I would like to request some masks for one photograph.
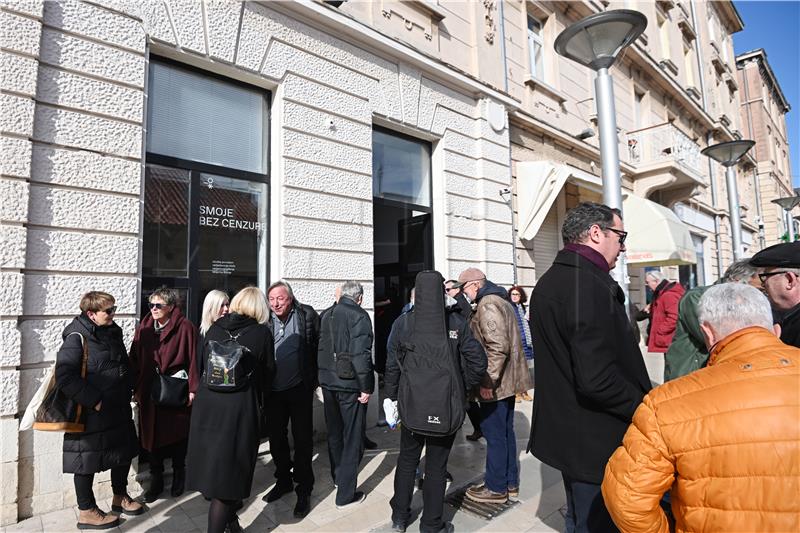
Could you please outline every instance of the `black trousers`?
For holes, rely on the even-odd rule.
[[[562,472],[567,502],[567,514],[565,518],[565,525],[566,533],[619,533],[618,529],[611,518],[605,505],[599,484],[577,481]]]
[[[153,450],[149,452],[150,474],[159,475],[163,474],[164,468],[164,460],[168,458],[171,459],[173,472],[185,470],[185,463],[188,441],[188,437],[187,439],[162,447]]]
[[[415,483],[415,474],[418,467],[423,446],[426,450],[425,463],[425,473],[423,489],[423,511],[420,523],[420,532],[438,532],[445,526],[442,519],[446,482],[446,474],[448,458],[455,438],[455,434],[443,437],[433,437],[416,434],[401,425],[401,442],[394,482],[394,495],[390,502],[393,522],[407,524],[411,513],[410,507]]]
[[[288,484],[294,480],[297,484],[296,493],[310,495],[314,484],[314,477],[312,467],[313,445],[313,391],[310,391],[301,383],[291,389],[271,393],[266,408],[266,414],[269,434],[270,450],[275,466],[275,476],[278,482]],[[292,461],[288,437],[288,427],[290,420],[294,447],[294,457]]]
[[[336,505],[346,505],[354,500],[357,483],[358,466],[363,457],[364,445],[363,438],[366,419],[367,405],[358,402],[359,393],[333,391],[323,388],[324,410],[328,434],[327,442],[332,476],[337,486]]]
[[[74,483],[79,510],[88,510],[96,507],[96,503],[93,491],[94,474],[74,474]],[[114,495],[123,495],[127,494],[127,483],[128,473],[130,469],[130,463],[111,468],[111,482]]]
[[[481,415],[480,402],[470,401],[467,408],[467,415],[473,428],[475,432],[481,431],[480,422],[481,424]]]

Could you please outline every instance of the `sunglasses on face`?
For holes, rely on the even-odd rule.
[[[605,230],[610,231],[614,233],[619,236],[619,243],[620,245],[624,245],[624,243],[627,237],[628,233],[628,232],[620,230],[614,228],[610,228],[606,227],[608,228],[602,228]]]
[[[110,315],[115,313],[117,309],[117,306],[113,306],[101,311],[103,312]]]
[[[152,309],[158,309],[160,310],[164,308],[168,307],[168,304],[156,303],[149,303],[149,308]]]
[[[759,273],[758,276],[762,284],[765,283],[768,278],[772,276],[777,275],[789,273],[790,272],[784,271],[772,271],[774,272],[769,272]]]

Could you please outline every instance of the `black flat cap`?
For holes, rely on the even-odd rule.
[[[764,249],[753,256],[750,261],[753,266],[760,267],[777,267],[800,268],[800,241],[796,241],[791,243],[783,243],[774,245]]]

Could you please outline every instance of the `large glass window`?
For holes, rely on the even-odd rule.
[[[200,318],[203,299],[210,290],[217,289],[233,294],[247,285],[266,287],[268,242],[268,180],[264,154],[268,153],[266,143],[268,94],[258,89],[210,76],[168,62],[152,61],[150,72],[148,113],[147,160],[145,178],[142,275],[143,305],[148,293],[160,285],[177,288],[184,300],[183,311],[196,323]]]
[[[403,202],[427,207],[431,206],[430,144],[375,129],[373,133],[373,195],[378,198]]]

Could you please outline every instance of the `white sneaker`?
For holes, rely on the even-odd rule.
[[[350,503],[343,505],[336,505],[336,508],[341,510],[343,509],[347,509],[354,506],[358,505],[364,501],[366,497],[365,493],[360,491],[356,491],[354,495],[354,499]]]

